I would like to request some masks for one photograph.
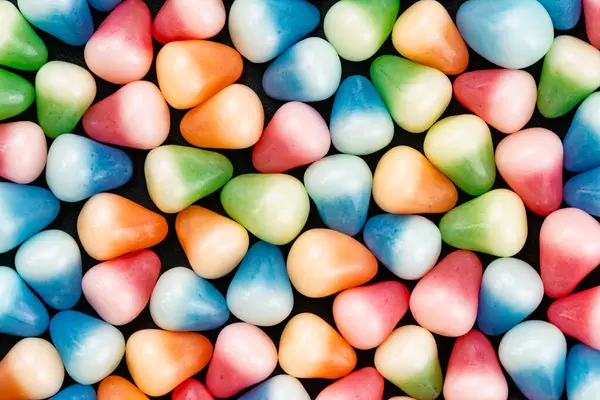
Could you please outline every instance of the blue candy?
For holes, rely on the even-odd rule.
[[[92,386],[86,385],[75,384],[68,387],[49,399],[50,400],[96,400],[96,393]]]
[[[108,12],[112,10],[118,6],[120,4],[122,0],[88,0],[90,6],[99,11],[104,12]]]
[[[597,167],[588,171],[578,174],[567,181],[564,187],[564,200],[569,206],[580,209],[594,216],[600,216],[600,167]]]
[[[572,172],[582,172],[600,166],[600,93],[594,93],[584,100],[579,107],[574,117],[563,143],[564,151],[564,168]]]
[[[582,0],[538,0],[545,8],[549,14],[552,20],[554,28],[558,30],[569,30],[575,27],[581,15],[582,5]]]
[[[239,400],[310,400],[310,397],[299,380],[291,376],[282,374],[269,379],[266,381],[260,384],[244,395],[239,398]]]
[[[572,348],[568,354],[566,366],[566,383],[568,400],[597,400],[600,393],[600,351],[591,348],[583,344],[577,344]]]

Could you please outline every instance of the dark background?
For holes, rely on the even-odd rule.
[[[146,189],[143,166],[147,151],[124,149],[133,160],[134,170],[132,179],[124,186],[113,191],[159,213],[150,199]],[[153,248],[161,259],[163,271],[178,266],[190,266],[175,234],[175,214],[165,215],[169,224],[169,234],[163,242]],[[267,97],[261,87],[262,76],[268,64],[253,64],[244,59],[244,71],[239,81],[257,92],[264,104],[266,124],[283,103]],[[82,47],[72,47],[45,33],[37,30],[49,49],[49,60],[61,60],[85,67]],[[515,256],[529,263],[539,270],[539,230],[544,219],[528,211],[529,235],[523,250]],[[332,303],[335,296],[319,299],[309,299],[295,292],[295,305],[291,316],[303,312],[316,313],[335,327],[332,315]],[[395,137],[390,145],[377,153],[363,157],[373,172],[380,157],[390,148],[400,145],[408,145],[422,151],[424,134],[417,135],[407,132],[396,126]],[[47,228],[64,230],[76,238],[76,220],[84,202],[74,203],[61,203],[60,216]],[[551,120],[546,119],[536,112],[527,127],[543,127],[554,131],[563,139],[574,115],[574,110],[562,118]],[[234,176],[255,171],[251,162],[251,149],[231,151],[220,151],[234,163]],[[132,323],[120,328],[126,339],[136,331],[155,327],[147,307]],[[187,110],[182,111],[171,108],[171,132],[165,144],[188,145],[179,132],[180,121]],[[354,63],[342,60],[343,78],[356,74],[369,77],[369,67],[374,57],[364,62]],[[454,339],[436,335],[440,360],[444,373],[448,362]],[[301,380],[312,399],[333,380]],[[325,13],[337,0],[311,0],[321,10],[321,24],[310,36],[324,37],[322,23]],[[95,103],[115,92],[120,87],[96,78],[98,92]],[[201,200],[198,204],[225,215],[217,192]],[[4,356],[21,338],[0,334],[0,359]],[[358,362],[356,369],[373,365],[374,350],[368,351],[357,350]],[[471,58],[468,70],[495,68],[492,64],[470,51]],[[577,291],[595,286],[600,280],[600,269],[596,269],[580,284]],[[333,99],[311,104],[329,121]],[[310,216],[305,229],[324,227],[313,204],[311,204]],[[277,326],[263,329],[277,345],[287,320]],[[454,98],[442,118],[468,112]],[[35,103],[24,113],[5,122],[21,120],[37,121]],[[552,299],[545,297],[539,308],[529,319],[546,319],[546,311]],[[465,0],[440,0],[454,19],[459,6]],[[235,271],[223,278],[211,281],[224,295]],[[379,272],[372,282],[399,279],[380,264]],[[587,41],[583,15],[578,24],[569,34]],[[386,381],[384,399],[404,394],[401,390]],[[98,317],[83,297],[73,309]],[[0,265],[14,266],[15,250],[0,255]],[[507,375],[510,391],[509,400],[525,399]],[[376,56],[384,54],[398,55],[389,38]],[[212,40],[232,46],[226,25],[222,32]],[[154,17],[165,0],[145,0]],[[82,251],[84,273],[98,262],[88,256]],[[131,380],[124,359],[114,373]],[[542,61],[526,69],[539,81]],[[96,27],[108,15],[92,10]],[[415,324],[409,310],[398,325]],[[306,166],[287,172],[302,180]],[[506,135],[491,129],[495,146]],[[202,332],[214,344],[219,330]],[[157,83],[155,65],[144,79]],[[14,71],[33,82],[36,72]],[[413,4],[416,0],[401,0],[401,13]],[[485,268],[495,257],[479,254]],[[368,216],[380,214],[381,210],[372,202]],[[499,175],[493,188],[507,188],[506,184]],[[459,190],[459,204],[472,198]],[[46,187],[44,173],[34,184]],[[444,244],[441,257],[452,251],[451,247]],[[490,338],[496,350],[501,337]],[[204,381],[206,368],[194,377]],[[416,282],[402,281],[411,291]],[[64,388],[74,383],[66,374]],[[223,0],[228,11],[234,0]],[[74,133],[84,134],[80,124],[75,128]],[[154,41],[155,56],[162,46]],[[442,215],[429,216],[436,224]],[[569,349],[577,341],[568,338]],[[290,244],[281,248],[286,256]],[[284,373],[278,366],[273,375]],[[228,323],[238,322],[232,315]],[[355,237],[362,242],[362,232]],[[48,331],[42,336],[50,341]],[[329,154],[338,153],[332,146]],[[51,316],[57,311],[47,308]],[[168,394],[162,399],[171,399]]]

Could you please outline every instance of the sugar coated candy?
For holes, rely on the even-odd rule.
[[[173,390],[171,400],[214,400],[214,399],[206,387],[199,381],[195,379],[191,378],[186,380],[180,384]]]
[[[31,71],[37,70],[47,62],[48,56],[48,51],[45,44],[14,5],[9,1],[2,1],[0,4],[0,26],[3,28],[0,31],[0,65],[22,70]]]
[[[0,124],[0,147],[4,148],[0,159],[0,177],[4,178],[13,182],[21,184],[27,184],[32,182],[40,176],[44,169],[47,157],[47,148],[46,139],[42,130],[37,124],[27,121],[15,122]]]
[[[281,374],[271,378],[257,386],[239,398],[239,400],[310,400],[310,397],[299,380],[291,376],[285,374]]]
[[[166,0],[153,21],[152,28],[154,39],[163,44],[173,41],[189,40],[196,39],[206,39],[214,36],[220,32],[225,25],[226,13],[224,5],[222,0]]]
[[[124,0],[88,0],[89,5],[100,12],[108,12],[112,10],[122,2]]]
[[[591,348],[582,344],[577,344],[572,347],[567,356],[566,373],[566,389],[568,398],[572,400],[593,400],[600,391],[600,351]]]
[[[568,171],[575,172],[582,172],[600,166],[600,116],[597,112],[600,107],[600,94],[594,93],[585,99],[579,107],[572,121],[563,143],[564,149],[564,166]]]
[[[64,389],[54,396],[48,400],[97,400],[96,392],[92,386],[88,385],[74,384]]]
[[[0,121],[20,114],[26,110],[33,102],[35,95],[34,87],[29,81],[14,73],[0,68]]]
[[[136,386],[127,380],[119,376],[111,375],[103,380],[98,387],[97,400],[115,400],[119,399],[134,400],[148,400],[148,397],[143,394]]]
[[[585,17],[585,24],[587,36],[591,44],[596,48],[600,48],[600,4],[599,0],[583,0],[583,6]]]
[[[384,384],[384,379],[374,367],[367,367],[353,372],[330,385],[320,392],[315,400],[328,400],[345,399],[343,398],[358,400],[380,400],[383,398]]]
[[[558,30],[569,30],[575,27],[581,15],[582,7],[582,0],[539,0],[542,5],[546,8],[552,20],[554,28]]]
[[[594,216],[600,216],[600,203],[599,199],[600,185],[600,167],[595,168],[574,176],[568,180],[564,186],[564,199],[565,203],[572,207],[578,208]]]

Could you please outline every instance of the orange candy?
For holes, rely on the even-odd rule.
[[[97,393],[97,400],[148,400],[148,397],[143,394],[137,387],[125,379],[119,376],[109,376],[100,383]]]

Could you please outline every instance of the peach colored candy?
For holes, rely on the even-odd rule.
[[[122,377],[113,375],[105,378],[99,385],[97,393],[97,400],[148,400],[148,397],[143,394],[136,386]]]
[[[315,400],[339,400],[343,399],[362,400],[382,400],[384,389],[384,378],[380,375],[374,367],[367,367],[353,372],[330,385],[320,392]]]
[[[313,298],[325,297],[336,293],[342,290],[366,283],[376,275],[378,268],[377,259],[365,246],[351,237],[336,231],[328,229],[313,229],[305,232],[297,238],[289,252],[287,260],[287,268],[290,279],[294,287],[305,296]]]
[[[173,41],[177,41],[195,39],[206,39],[214,36],[220,32],[224,26],[226,19],[226,12],[222,0],[167,0],[161,8],[155,18],[152,27],[152,32],[156,41],[163,44]]]
[[[443,213],[452,209],[456,204],[458,196],[457,190],[451,181],[434,167],[419,151],[407,146],[398,146],[391,149],[382,156],[375,170],[373,184],[373,197],[378,206],[388,213],[399,214]]]
[[[338,379],[350,373],[355,367],[357,360],[355,351],[329,324],[316,315],[309,313],[302,313],[295,316],[288,322],[281,335],[279,346],[279,362],[282,369],[288,374],[298,378],[311,378]]]
[[[200,40],[191,40],[187,41],[172,42],[164,46],[158,54],[156,62],[157,76],[160,88],[166,100],[175,109],[186,109],[194,107],[210,98],[226,87],[234,83],[241,75],[243,68],[243,62],[239,53],[231,47],[215,42]]]
[[[37,124],[27,121],[16,122],[0,124],[0,177],[21,184],[27,184],[32,182],[40,176],[45,167],[47,156],[47,146],[45,136],[43,131]]]
[[[90,198],[83,207],[79,215],[77,223],[77,229],[80,240],[86,252],[92,257],[98,260],[108,260],[130,252],[154,246],[159,243],[166,237],[168,230],[167,222],[164,217],[145,208],[123,197],[109,193],[100,193]]]
[[[207,389],[202,383],[195,379],[190,378],[182,383],[173,391],[171,400],[214,400],[214,399]]]
[[[240,84],[234,84],[227,87],[203,103],[189,111],[183,118],[180,125],[180,130],[183,137],[192,145],[203,148],[240,149],[251,147],[260,139],[264,125],[264,110],[260,99],[254,91],[248,87]]]

